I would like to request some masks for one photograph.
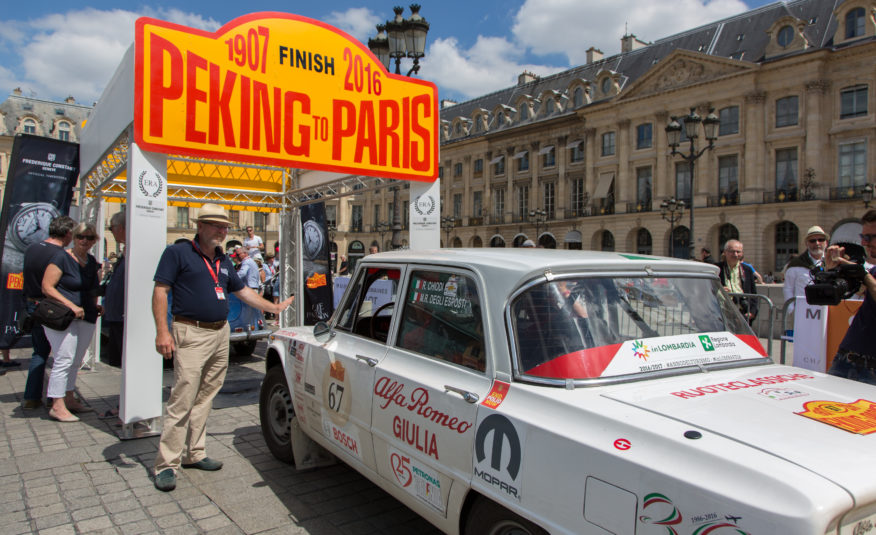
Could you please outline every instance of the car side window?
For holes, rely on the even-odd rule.
[[[404,307],[401,313],[397,346],[418,353],[482,372],[486,367],[486,358],[481,305],[475,281],[466,274],[419,270],[412,272],[404,298]]]
[[[350,291],[349,297],[343,304],[338,316],[337,329],[346,331],[382,342],[386,342],[387,337],[398,290],[400,275],[400,269],[378,268],[367,268],[360,271]]]

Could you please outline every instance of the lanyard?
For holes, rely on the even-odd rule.
[[[200,255],[204,261],[210,275],[215,283],[216,287],[220,287],[218,275],[220,266],[220,260],[217,258],[215,261],[215,272],[206,257],[203,253],[198,244],[192,239],[192,244],[195,249]]]

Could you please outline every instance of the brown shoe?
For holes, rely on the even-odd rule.
[[[35,400],[30,400],[24,399],[21,404],[22,409],[27,410],[32,410],[42,408],[43,404],[42,400],[37,399]]]

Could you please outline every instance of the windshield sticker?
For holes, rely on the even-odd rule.
[[[876,432],[876,403],[864,399],[860,399],[852,403],[822,400],[806,402],[803,406],[804,410],[796,414],[857,434],[866,435]]]
[[[444,514],[445,509],[441,489],[441,478],[438,473],[416,459],[390,446],[389,451],[389,462],[397,483],[410,494],[414,495]]]
[[[523,458],[525,430],[502,414],[489,411],[478,411],[478,425],[475,437],[474,475],[492,489],[519,502],[522,497],[522,478],[520,473]]]
[[[697,387],[682,391],[672,392],[670,394],[684,399],[695,398],[717,393],[757,387],[770,384],[777,384],[806,379],[815,379],[815,377],[807,374],[799,373],[795,374],[781,374],[756,378],[745,379],[723,383],[718,383]]]
[[[490,391],[485,398],[481,405],[494,409],[498,408],[504,400],[508,392],[510,385],[507,383],[495,380]]]
[[[413,277],[408,298],[409,303],[419,303],[430,306],[434,309],[444,309],[462,315],[472,315],[472,305],[470,300],[464,297],[459,297],[458,278],[451,275],[446,283],[439,281],[429,280],[417,277]]]

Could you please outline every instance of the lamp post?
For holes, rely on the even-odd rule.
[[[678,150],[681,143],[682,125],[677,121],[678,117],[673,116],[665,129],[672,156],[679,155],[689,164],[690,174],[691,201],[689,207],[690,221],[689,258],[695,258],[694,210],[695,180],[695,161],[703,155],[706,151],[714,148],[714,142],[717,138],[720,120],[714,113],[714,109],[710,109],[708,116],[704,120],[696,113],[695,108],[690,108],[690,114],[681,118],[684,123],[683,127],[689,143],[689,149],[687,153]],[[698,150],[695,144],[699,131],[699,124],[702,124],[707,145]]]
[[[395,16],[392,20],[377,26],[378,33],[376,37],[369,39],[368,44],[369,48],[378,58],[389,71],[392,60],[395,60],[395,74],[400,75],[401,71],[400,65],[401,59],[406,57],[413,59],[413,64],[406,76],[418,73],[420,68],[419,61],[425,54],[425,47],[429,24],[419,13],[421,6],[417,4],[410,4],[411,16],[406,20],[402,15],[405,8],[398,6],[393,8]],[[401,217],[399,199],[399,186],[393,186],[392,249],[401,249]]]
[[[871,201],[873,200],[873,196],[874,188],[871,184],[867,183],[862,189],[861,196],[866,209],[869,209]]]
[[[670,222],[670,256],[674,257],[674,224],[682,218],[684,211],[685,204],[683,200],[677,201],[674,196],[664,200],[660,204],[662,218]]]
[[[393,227],[389,222],[382,221],[371,226],[371,231],[379,233],[380,237],[380,244],[381,250],[384,246],[384,235]]]
[[[457,218],[450,216],[452,217],[441,217],[441,227],[445,234],[445,248],[450,248],[449,238],[454,227],[455,229]]]
[[[539,241],[540,235],[540,224],[547,222],[547,212],[543,209],[537,209],[535,210],[530,210],[528,214],[528,218],[531,224],[535,223],[534,224],[536,228],[536,238],[535,242],[537,247]]]
[[[335,271],[335,264],[336,250],[331,249],[336,248],[336,244],[334,243],[337,230],[336,226],[332,224],[327,226],[327,230],[329,235],[329,243],[330,263],[331,261],[330,269],[331,273]]]

